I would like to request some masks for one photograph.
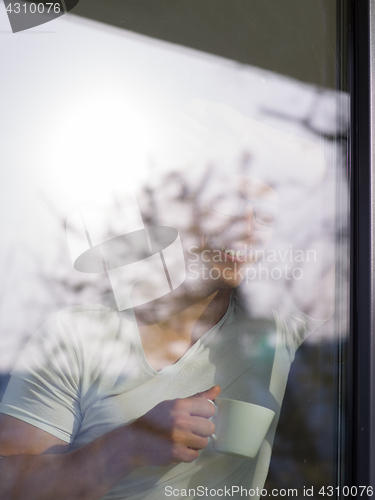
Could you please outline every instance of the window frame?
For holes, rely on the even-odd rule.
[[[349,411],[347,417],[347,459],[346,484],[360,485],[375,486],[375,365],[374,305],[375,293],[374,270],[375,212],[375,149],[373,145],[375,140],[375,45],[375,4],[369,0],[353,0],[350,5],[349,38],[349,90],[351,97],[351,120],[349,182],[351,198],[350,223],[351,298],[350,307],[351,311],[347,395]]]

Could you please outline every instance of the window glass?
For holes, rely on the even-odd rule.
[[[85,463],[90,464],[89,444],[117,429],[131,428],[138,444],[126,452],[138,466],[115,480],[97,498],[212,497],[230,491],[232,497],[287,496],[319,498],[319,494],[335,494],[343,473],[337,456],[344,457],[342,419],[345,351],[349,311],[347,143],[349,123],[349,98],[344,86],[345,27],[335,2],[226,2],[114,1],[104,3],[81,1],[68,12],[42,24],[12,33],[5,8],[1,15],[3,54],[1,134],[5,173],[1,187],[2,283],[0,370],[3,398],[0,411],[42,432],[47,441],[57,438],[68,454],[82,448]],[[1,422],[0,437],[16,454],[31,453],[32,437],[21,450]],[[206,402],[214,399],[214,411]]]

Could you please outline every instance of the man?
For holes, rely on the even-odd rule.
[[[292,305],[292,320],[275,314],[276,330],[271,320],[261,321],[249,318],[231,292],[246,278],[246,270],[254,264],[258,250],[266,247],[271,240],[278,201],[275,191],[260,180],[234,175],[225,188],[217,181],[220,188],[202,210],[202,225],[207,225],[201,244],[185,249],[187,277],[182,287],[158,300],[123,313],[95,304],[62,311],[49,320],[26,348],[15,369],[1,407],[0,440],[0,498],[39,499],[164,498],[168,487],[188,491],[193,498],[198,486],[217,489],[234,486],[262,489],[267,472],[273,436],[277,421],[276,417],[256,458],[249,461],[216,453],[209,443],[214,430],[212,401],[222,392],[223,396],[259,404],[279,412],[289,368],[295,350],[310,330],[318,324],[307,318]]]
[[[181,230],[187,275],[183,284],[160,298],[123,311],[97,304],[63,310],[47,321],[26,348],[15,368],[1,406],[0,439],[0,497],[23,499],[154,499],[163,498],[173,490],[193,498],[201,491],[240,487],[253,490],[253,496],[258,497],[267,475],[273,439],[289,370],[295,351],[308,334],[321,323],[310,319],[296,308],[284,292],[281,297],[287,303],[286,314],[274,308],[261,316],[247,312],[246,289],[252,285],[247,274],[272,239],[278,202],[278,195],[268,184],[244,174],[237,176],[225,172],[201,183],[200,192],[186,193],[186,183],[181,182],[173,203],[166,198],[166,212],[178,214],[183,225],[186,220],[186,210],[190,211],[191,224]],[[217,453],[211,448],[210,437],[216,430],[211,420],[215,410],[212,402],[221,392],[223,397],[251,402],[272,409],[276,415],[257,456],[252,461]],[[149,219],[152,225],[155,209],[153,204]]]

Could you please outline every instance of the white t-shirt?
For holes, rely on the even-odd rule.
[[[141,467],[118,483],[105,499],[165,499],[171,487],[178,489],[181,497],[191,494],[187,498],[205,498],[202,488],[215,489],[237,486],[249,489],[262,488],[268,472],[272,445],[291,363],[297,348],[309,333],[321,323],[310,319],[300,312],[283,317],[275,311],[273,320],[253,320],[247,317],[235,300],[231,300],[228,310],[220,322],[202,336],[179,361],[156,372],[146,360],[135,320],[99,304],[68,308],[54,315],[34,334],[16,364],[0,407],[0,411],[34,425],[71,444],[72,450],[80,447],[111,430],[137,419],[163,400],[188,397],[218,384],[222,389],[221,396],[253,403],[273,409],[276,414],[256,458],[248,460],[216,453],[209,444],[194,462],[162,467]]]

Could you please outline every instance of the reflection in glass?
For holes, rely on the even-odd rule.
[[[20,275],[14,282],[5,325],[12,324],[14,343],[11,360],[3,363],[4,376],[15,366],[0,410],[42,428],[78,449],[109,431],[139,420],[167,400],[186,399],[219,384],[222,397],[266,408],[272,417],[253,459],[232,450],[219,454],[210,441],[192,463],[178,463],[144,452],[144,464],[114,486],[116,498],[165,498],[165,486],[197,491],[197,487],[296,488],[334,485],[336,424],[334,416],[338,365],[335,356],[346,329],[345,318],[334,318],[334,303],[346,304],[346,180],[344,176],[345,154],[333,140],[340,135],[344,143],[347,124],[345,95],[315,87],[259,69],[208,57],[202,70],[202,53],[182,52],[168,44],[160,46],[128,36],[119,36],[121,50],[127,50],[129,69],[122,73],[115,65],[87,98],[85,85],[76,91],[76,121],[85,124],[78,140],[74,136],[56,160],[56,173],[64,166],[66,181],[58,187],[42,175],[39,186],[57,216],[41,229],[33,219],[35,235],[45,231],[57,246],[46,251],[41,238],[36,254],[30,252],[33,269],[26,298],[14,292],[23,285],[26,265],[16,261]],[[72,115],[63,106],[56,108],[56,128]],[[13,324],[15,305],[24,309],[25,325],[20,318]],[[101,104],[95,120],[86,117],[94,102]],[[57,141],[43,130],[52,151]],[[189,78],[187,67],[195,75],[201,71],[204,79]],[[25,340],[43,323],[24,351]],[[338,268],[343,287],[336,291]],[[154,72],[155,60],[166,72]],[[71,262],[64,242],[67,233]],[[53,212],[44,204],[42,213]],[[336,204],[338,194],[345,200]],[[200,81],[209,81],[208,89]]]

